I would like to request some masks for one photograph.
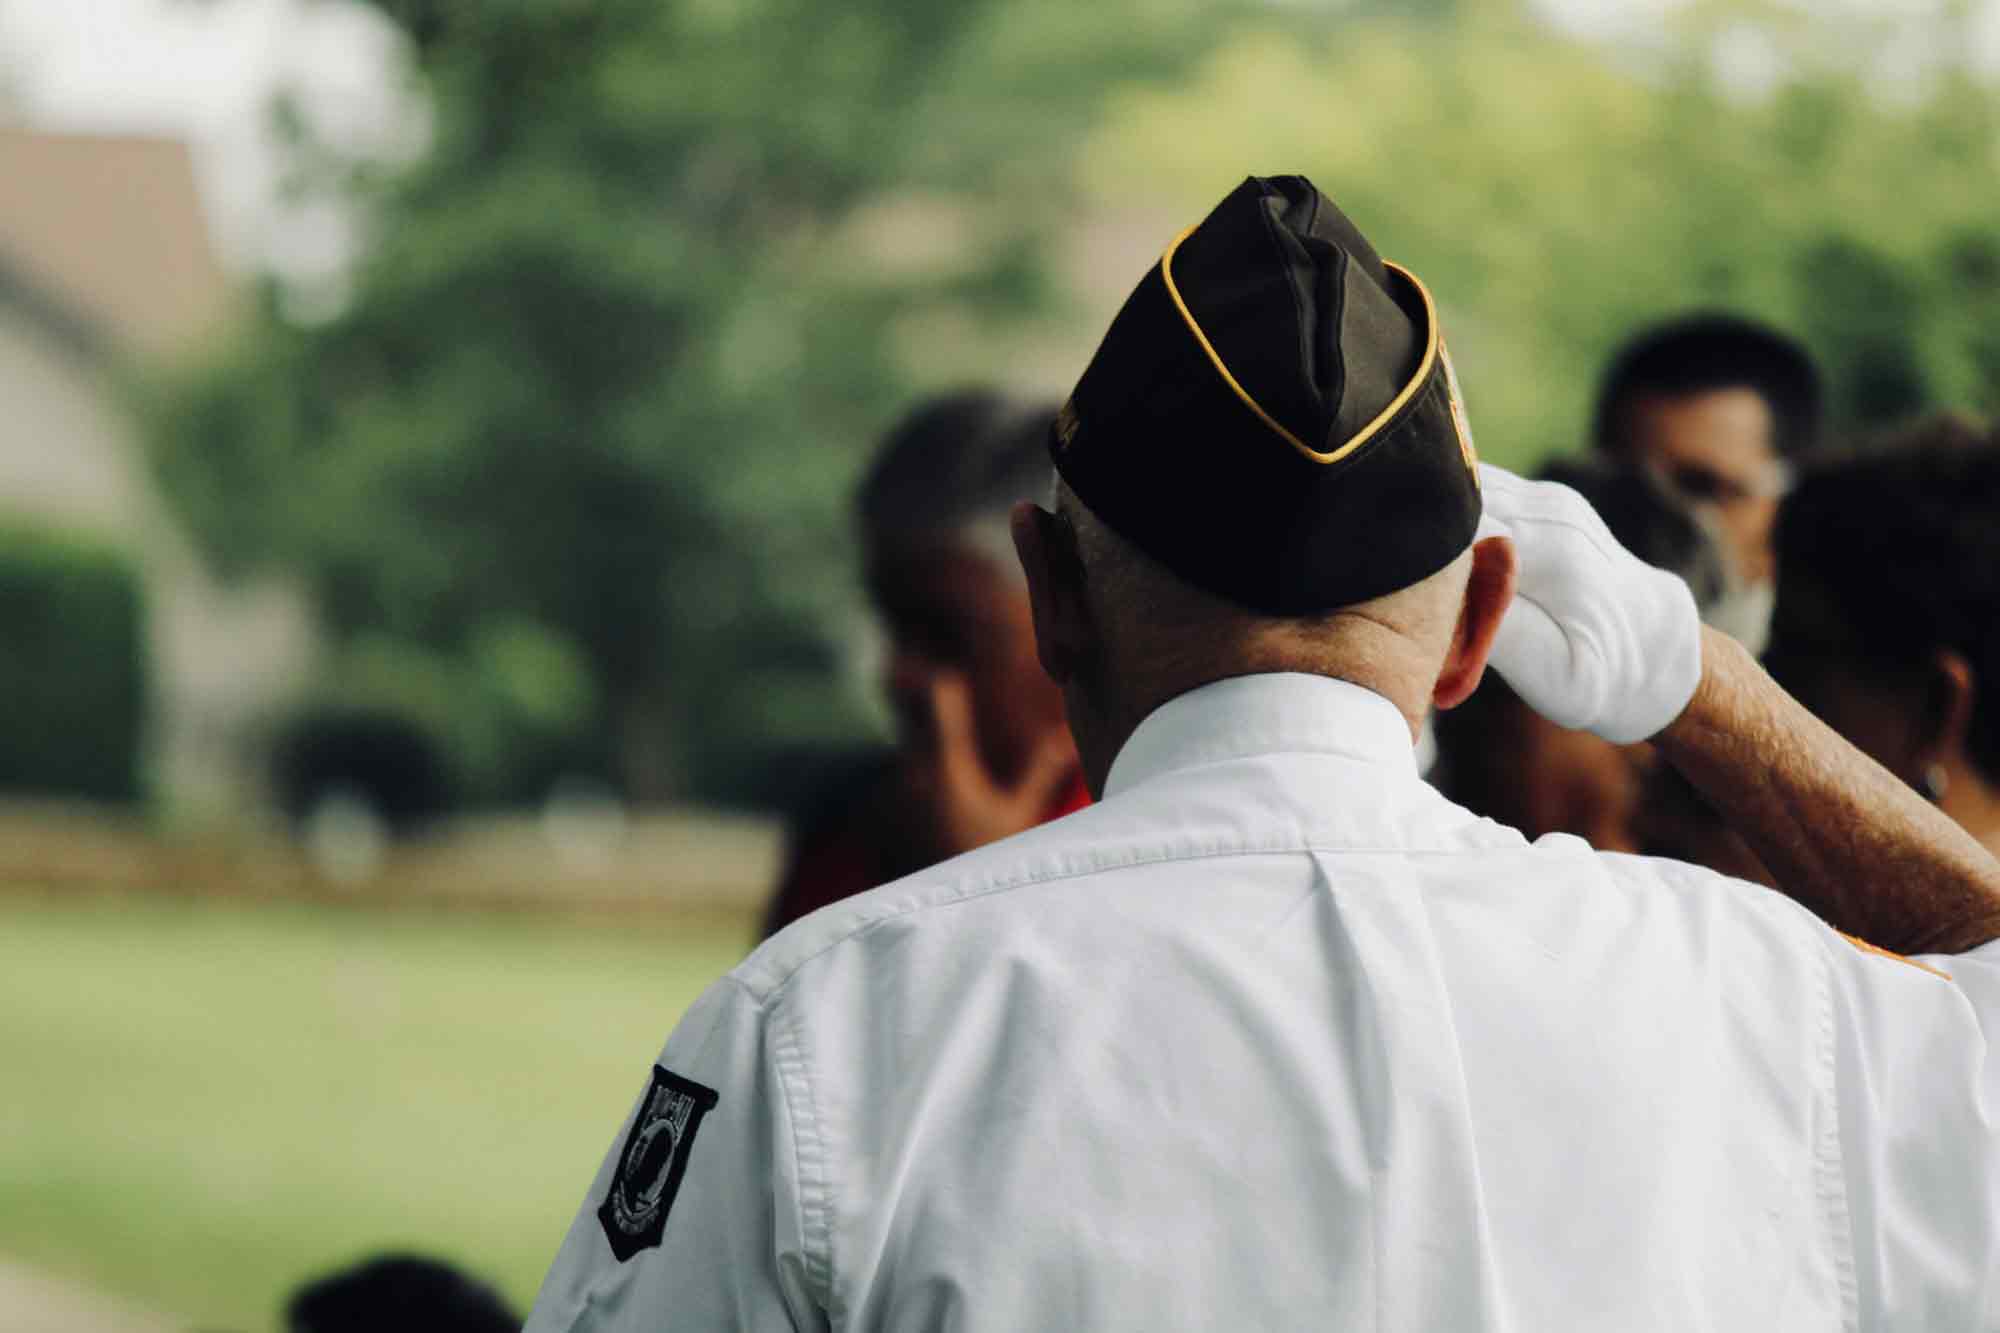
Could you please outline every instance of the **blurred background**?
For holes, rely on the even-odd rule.
[[[877,439],[921,395],[972,382],[1061,397],[1127,290],[1170,238],[1249,172],[1305,172],[1438,296],[1482,453],[1521,468],[1584,444],[1596,373],[1629,330],[1696,307],[1728,307],[1792,330],[1820,362],[1833,429],[1861,433],[1931,405],[2000,408],[2000,4],[1621,0],[1266,0],[1262,3],[1017,0],[0,0],[0,1327],[269,1328],[299,1282],[385,1247],[441,1254],[526,1304],[653,1054],[689,999],[748,949],[783,858],[783,821],[837,763],[889,734],[850,501]]]

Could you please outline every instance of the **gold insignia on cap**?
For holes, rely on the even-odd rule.
[[[1444,369],[1451,416],[1464,462],[1476,489],[1480,485],[1477,454],[1454,365],[1440,334],[1439,341],[1439,353]]]
[[[1058,411],[1054,423],[1054,431],[1058,449],[1067,450],[1073,443],[1078,431],[1080,423],[1072,400],[1066,400]]]

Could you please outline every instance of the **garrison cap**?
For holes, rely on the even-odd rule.
[[[1302,176],[1250,177],[1167,249],[1129,296],[1052,427],[1050,449],[1056,468],[1075,495],[1104,523],[1186,581],[1263,615],[1309,615],[1360,602],[1418,582],[1448,564],[1472,543],[1481,510],[1475,452],[1430,294],[1413,273],[1382,260],[1346,216]]]

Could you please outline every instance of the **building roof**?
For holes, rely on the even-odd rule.
[[[0,263],[92,325],[109,345],[141,355],[167,352],[212,329],[226,307],[230,286],[215,257],[187,145],[177,140],[150,137],[64,134],[0,127]]]

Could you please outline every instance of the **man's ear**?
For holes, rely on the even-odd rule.
[[[1978,692],[1976,672],[1964,655],[1953,649],[1939,648],[1929,666],[1917,752],[1925,761],[1950,763],[1963,759]]]
[[[1433,702],[1438,709],[1454,708],[1472,694],[1482,679],[1493,642],[1514,595],[1517,576],[1517,556],[1512,540],[1501,535],[1478,541],[1472,549],[1472,568],[1453,640],[1433,693]]]
[[[1025,500],[1016,504],[1010,514],[1011,535],[1026,578],[1040,665],[1059,688],[1067,685],[1075,674],[1088,638],[1088,612],[1084,597],[1083,569],[1073,527],[1059,516]]]

